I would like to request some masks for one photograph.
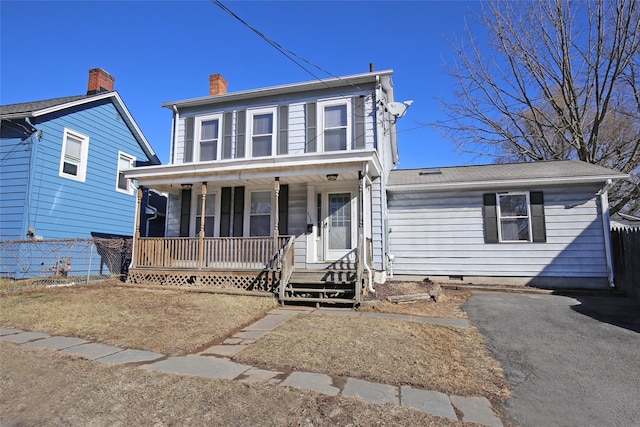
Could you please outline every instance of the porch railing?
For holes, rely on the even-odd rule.
[[[257,270],[277,268],[278,252],[289,242],[289,236],[282,236],[275,241],[273,237],[245,237],[237,238],[233,237],[205,238],[202,245],[203,257],[200,256],[200,238],[139,238],[136,243],[134,262],[136,268],[209,268],[232,269],[252,269]]]
[[[279,292],[280,300],[283,300],[284,294],[284,290],[287,285],[288,284],[294,269],[294,254],[295,250],[294,246],[295,238],[294,236],[290,236],[287,242],[281,251],[280,264],[280,277]]]

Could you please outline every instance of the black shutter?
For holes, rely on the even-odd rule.
[[[533,235],[533,242],[546,242],[546,230],[544,210],[544,201],[543,192],[530,192],[531,216]]]
[[[365,121],[364,96],[359,96],[354,98],[353,119],[354,126],[353,141],[353,149],[365,149]]]
[[[288,154],[288,106],[286,105],[284,106],[280,106],[279,111],[278,118],[279,122],[278,149],[278,154]]]
[[[223,118],[223,127],[222,150],[222,159],[232,159],[232,120],[233,114],[230,112],[225,112]]]
[[[222,187],[221,192],[221,204],[220,227],[220,237],[229,237],[231,229],[231,205],[232,201],[231,198],[232,192],[231,194],[232,187]]]
[[[190,214],[191,200],[191,190],[181,190],[181,200],[180,223],[180,237],[189,237]]]
[[[246,111],[237,111],[236,136],[236,158],[244,158],[246,150],[245,149],[245,144],[246,122]]]
[[[306,104],[306,144],[305,146],[306,152],[317,152],[317,135],[316,130],[317,126],[316,111],[316,102],[311,102]]]
[[[233,226],[233,237],[243,237],[243,223],[244,199],[245,187],[243,186],[234,188],[233,213],[234,217]]]
[[[498,243],[499,241],[498,237],[497,210],[496,203],[497,205],[497,198],[495,193],[488,193],[483,195],[483,206],[484,228],[484,233],[485,243]]]
[[[279,200],[278,198],[279,221],[279,233],[282,235],[287,235],[288,233],[288,185],[280,185]]]
[[[185,119],[185,130],[184,147],[184,151],[183,162],[188,163],[193,162],[193,157],[194,135],[194,117],[189,117]]]

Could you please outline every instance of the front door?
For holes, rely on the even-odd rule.
[[[353,220],[354,212],[351,193],[347,192],[341,193],[327,193],[327,203],[326,205],[328,210],[324,226],[325,231],[324,236],[325,260],[333,261],[344,258],[352,258],[353,254],[347,256],[352,250],[354,246],[354,240],[355,225]]]

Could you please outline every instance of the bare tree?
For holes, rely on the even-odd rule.
[[[632,175],[631,181],[618,184],[611,193],[612,213],[621,210],[630,213],[640,210],[640,72],[640,3],[636,0],[594,0],[588,1],[544,0],[517,2],[492,1],[485,4],[478,18],[488,32],[486,44],[479,42],[469,29],[463,42],[454,45],[456,62],[448,65],[448,71],[456,81],[456,102],[442,102],[449,119],[433,124],[456,143],[460,150],[494,158],[499,162],[563,159],[576,159],[612,168]]]

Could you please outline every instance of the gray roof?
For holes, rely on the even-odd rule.
[[[597,165],[575,160],[561,160],[522,163],[479,165],[469,166],[396,170],[391,171],[388,187],[400,189],[404,187],[420,187],[425,189],[434,188],[497,186],[507,186],[515,184],[536,183],[544,183],[551,184],[577,182],[603,182],[609,179],[626,179],[628,175]]]
[[[91,97],[91,95],[78,95],[76,96],[63,97],[37,101],[13,104],[0,106],[0,116],[11,115],[14,117],[21,114],[27,116],[32,112],[64,104],[78,100]]]

